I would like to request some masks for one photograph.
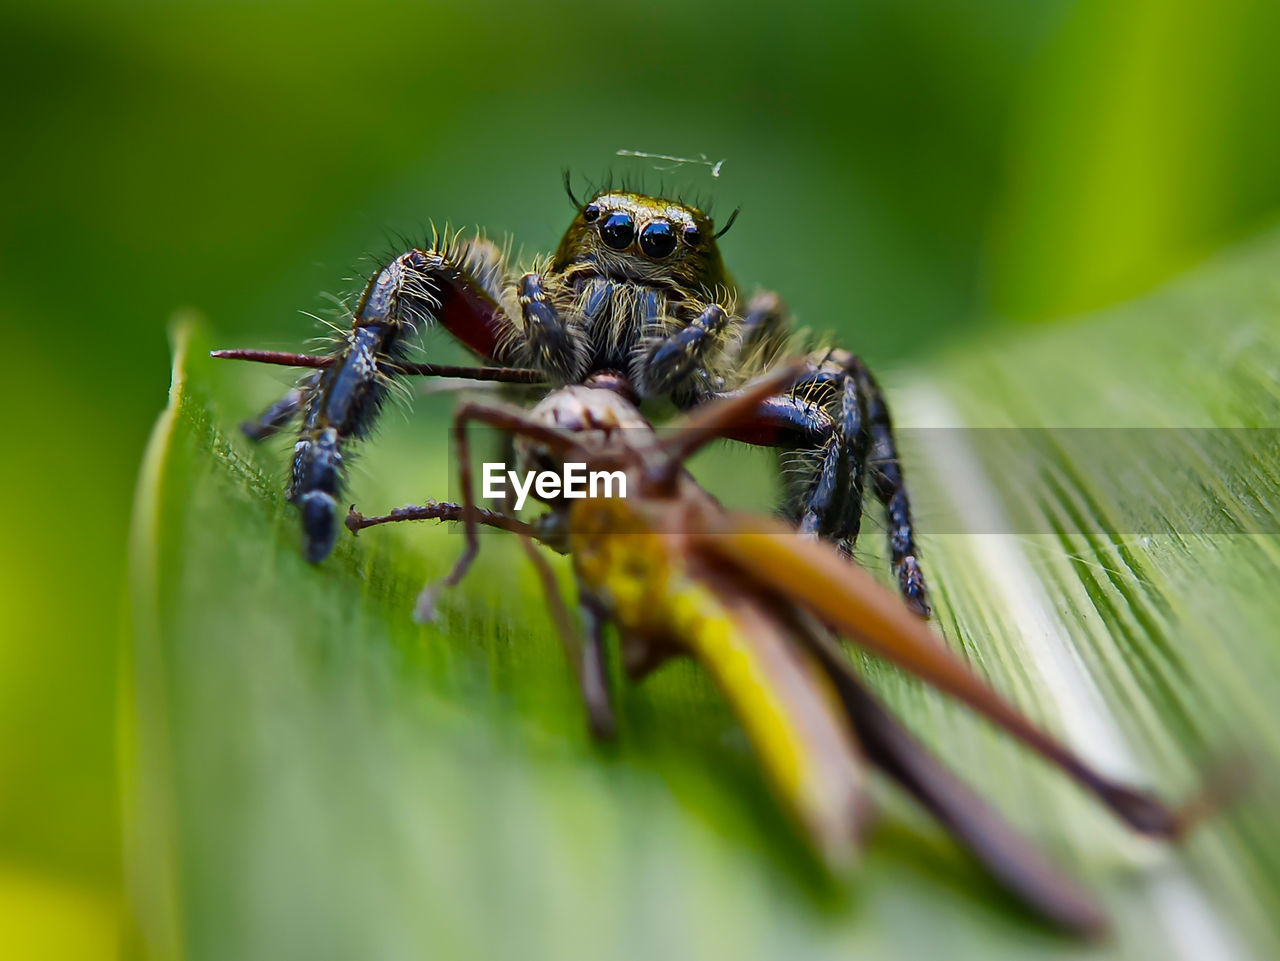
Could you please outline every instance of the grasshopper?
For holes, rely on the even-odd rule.
[[[677,430],[659,436],[635,407],[625,378],[608,372],[553,392],[531,410],[491,402],[464,402],[454,415],[462,504],[433,502],[370,518],[351,510],[346,523],[353,532],[392,521],[431,519],[463,523],[467,546],[445,580],[424,590],[417,615],[429,618],[439,590],[459,583],[479,550],[478,529],[486,525],[516,534],[538,566],[556,625],[571,654],[593,732],[610,737],[615,727],[603,648],[606,625],[617,628],[625,673],[636,680],[673,655],[691,655],[706,668],[731,705],[775,793],[829,870],[844,875],[855,859],[867,821],[866,771],[878,767],[930,811],[999,883],[1040,916],[1070,932],[1092,937],[1105,929],[1105,914],[1095,898],[1050,862],[920,744],[871,693],[840,648],[837,635],[851,640],[966,704],[1067,774],[1136,832],[1174,841],[1218,802],[1207,793],[1178,808],[1106,777],[993,690],[894,592],[840,555],[836,548],[770,519],[730,513],[696,483],[684,466],[689,457],[714,439],[749,429],[763,400],[787,389],[803,369],[796,364],[757,379],[735,394],[696,407]],[[549,511],[533,523],[476,505],[467,427],[482,423],[511,436],[525,464],[574,463],[626,475],[626,496],[548,500]],[[557,589],[554,575],[534,541],[570,555],[582,622],[581,636]]]

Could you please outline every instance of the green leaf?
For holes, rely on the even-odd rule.
[[[949,701],[865,657],[867,675],[903,719],[1037,842],[1103,894],[1116,922],[1110,944],[1086,947],[1055,936],[1000,892],[930,821],[888,788],[859,882],[845,887],[825,879],[768,794],[734,721],[697,665],[676,662],[638,687],[621,683],[619,743],[594,745],[532,571],[511,539],[486,536],[477,568],[432,627],[416,627],[409,616],[418,587],[445,571],[462,545],[456,533],[422,524],[364,532],[316,568],[299,557],[295,518],[280,493],[288,442],[261,451],[241,441],[234,425],[281,385],[262,373],[209,362],[207,338],[190,322],[178,328],[171,403],[156,428],[137,489],[122,726],[135,951],[160,958],[805,958],[1264,957],[1280,949],[1280,840],[1262,794],[1280,753],[1274,705],[1280,702],[1280,600],[1275,529],[1280,453],[1267,436],[1167,431],[1174,470],[1121,476],[1055,435],[910,430],[911,426],[1268,426],[1280,395],[1280,244],[1271,241],[1234,254],[1149,299],[1010,344],[982,344],[891,381],[922,526],[940,628],[1001,689],[1104,766],[1174,793],[1194,791],[1202,766],[1231,746],[1250,753],[1258,787],[1177,851],[1129,837],[1065,780]],[[394,420],[368,449],[352,498],[371,511],[448,492],[447,396],[420,399],[412,422]],[[717,489],[731,488],[752,456],[724,449],[704,457],[702,474]],[[1029,474],[999,444],[1029,435],[1042,456]],[[1136,503],[1146,527],[1141,535],[1115,535]],[[1207,503],[1218,533],[1194,533]],[[1030,534],[992,534],[1003,517]]]

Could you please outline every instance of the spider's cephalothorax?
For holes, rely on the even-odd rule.
[[[593,374],[616,369],[634,386],[641,402],[668,402],[683,409],[736,388],[787,349],[788,314],[778,295],[761,291],[743,305],[721,258],[713,220],[695,206],[625,190],[606,190],[575,206],[578,210],[552,258],[523,273],[510,268],[501,249],[481,236],[448,235],[397,256],[373,275],[358,302],[338,352],[245,430],[257,439],[276,432],[301,412],[302,426],[295,449],[289,497],[302,511],[306,556],[316,562],[333,549],[339,495],[351,442],[368,434],[393,378],[413,372],[404,355],[422,332],[438,323],[474,353],[500,368],[487,374],[489,380],[538,380],[556,386],[581,382]],[[886,508],[893,567],[905,599],[922,614],[928,611],[908,504],[883,396],[861,360],[843,350],[812,353],[808,373],[790,391],[771,399],[732,438],[794,452],[799,460],[783,511],[806,533],[836,542],[850,552],[858,533],[866,481]]]
[[[545,270],[521,276],[515,291],[522,323],[503,360],[539,370],[557,384],[578,382],[596,370],[615,369],[625,373],[644,399],[668,395],[686,404],[695,396],[719,388],[708,383],[707,370],[722,353],[735,307],[734,290],[726,274],[710,218],[694,207],[630,192],[608,191],[582,205]]]

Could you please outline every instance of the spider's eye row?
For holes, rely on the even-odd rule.
[[[682,234],[683,239],[686,244],[691,247],[695,247],[701,239],[701,230],[694,224],[689,224],[684,227]]]
[[[665,221],[655,221],[648,224],[641,232],[639,239],[639,245],[644,254],[652,258],[658,259],[670,255],[675,249],[677,242],[676,234],[672,225]]]
[[[635,227],[634,222],[630,214],[623,212],[612,212],[600,224],[599,231],[602,241],[609,247],[615,250],[624,250],[631,244],[635,237]]]
[[[597,220],[601,213],[601,209],[599,205],[593,202],[586,205],[582,212],[582,216],[585,222],[591,223]]]

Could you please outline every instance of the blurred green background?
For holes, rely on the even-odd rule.
[[[511,233],[530,251],[552,247],[570,212],[558,181],[565,165],[589,177],[631,168],[613,156],[618,148],[726,158],[719,180],[698,167],[677,178],[743,215],[723,246],[740,282],[780,289],[806,325],[834,331],[881,369],[969,339],[980,328],[1044,322],[1135,295],[1229,242],[1274,222],[1280,197],[1280,3],[1171,0],[928,0],[744,6],[737,3],[390,3],[5,3],[0,6],[4,148],[0,159],[0,312],[8,353],[0,386],[8,419],[0,497],[9,508],[0,593],[0,942],[73,938],[72,956],[111,953],[120,879],[112,705],[130,499],[142,446],[168,386],[166,325],[179,308],[199,310],[227,344],[297,348],[316,328],[299,310],[320,310],[399,235],[418,236],[429,219]],[[81,924],[38,923],[73,914]]]

